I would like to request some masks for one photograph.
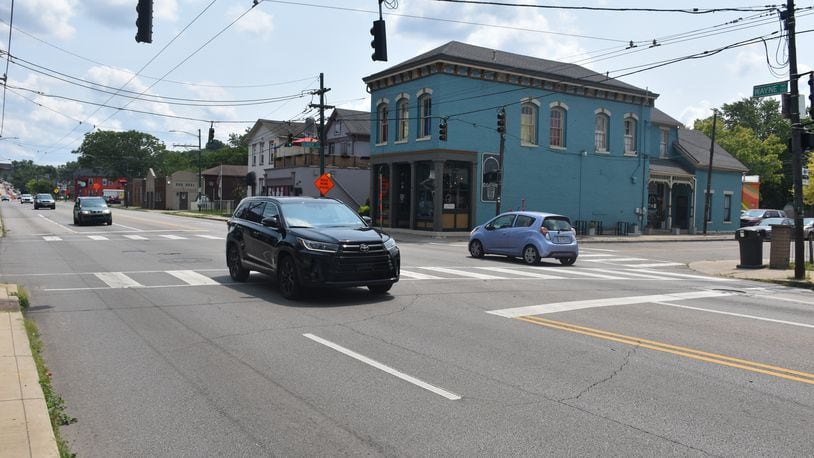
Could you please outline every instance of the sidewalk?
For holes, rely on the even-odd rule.
[[[58,457],[59,455],[45,399],[39,383],[39,378],[16,295],[17,289],[15,285],[0,284],[0,445],[0,457]]]

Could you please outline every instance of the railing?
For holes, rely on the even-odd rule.
[[[307,166],[319,166],[320,162],[320,154],[308,153],[310,154],[303,154],[290,156],[276,157],[274,161],[274,168],[280,168]],[[366,157],[353,156],[331,155],[325,154],[325,166],[341,168],[360,168],[365,169],[369,168],[370,159]]]

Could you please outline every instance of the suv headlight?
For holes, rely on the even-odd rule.
[[[396,242],[394,238],[390,237],[389,239],[384,242],[384,248],[387,250],[391,250],[397,246]]]
[[[338,251],[338,244],[322,242],[315,241],[309,240],[302,238],[298,238],[299,243],[305,248],[312,251],[327,252],[334,253]]]

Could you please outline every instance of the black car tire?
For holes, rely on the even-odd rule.
[[[227,265],[230,276],[233,280],[240,282],[244,282],[249,278],[250,270],[243,267],[240,253],[237,246],[231,243],[227,251]]]
[[[539,254],[536,248],[532,245],[528,245],[523,248],[523,259],[526,264],[531,265],[539,264],[540,258]]]
[[[78,218],[78,224],[79,226],[83,226],[84,224],[84,222],[81,215]]]
[[[484,252],[482,244],[479,240],[472,240],[469,244],[469,251],[470,255],[474,258],[480,258],[484,256]]]
[[[286,299],[298,299],[301,295],[301,290],[297,270],[293,259],[289,256],[283,256],[279,261],[277,274],[278,286],[281,293]]]
[[[387,284],[373,285],[369,285],[367,286],[370,292],[371,293],[375,295],[379,295],[387,293],[392,287],[394,283],[389,283]]]
[[[74,225],[78,225],[78,220],[75,214],[73,217],[73,223]]]
[[[564,258],[559,258],[559,260],[563,266],[564,265],[569,266],[574,264],[576,260],[576,257],[566,257]]]

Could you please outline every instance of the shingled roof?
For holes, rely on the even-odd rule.
[[[679,127],[679,128],[683,127],[683,124],[665,113],[657,108],[653,107],[651,114],[651,122],[656,124]]]
[[[342,121],[346,126],[350,134],[365,136],[369,136],[371,132],[371,112],[336,108],[331,115],[329,122],[338,119]]]
[[[606,76],[578,65],[538,58],[477,46],[455,41],[451,41],[441,46],[363,79],[367,83],[397,72],[439,61],[468,65],[521,74],[574,84],[587,85],[598,88],[606,88],[655,98],[659,95]]]
[[[677,149],[697,168],[709,167],[710,151],[711,139],[701,131],[685,129],[678,129],[678,140],[676,144]],[[715,144],[712,162],[713,169],[743,172],[747,172],[748,168],[719,145]]]

